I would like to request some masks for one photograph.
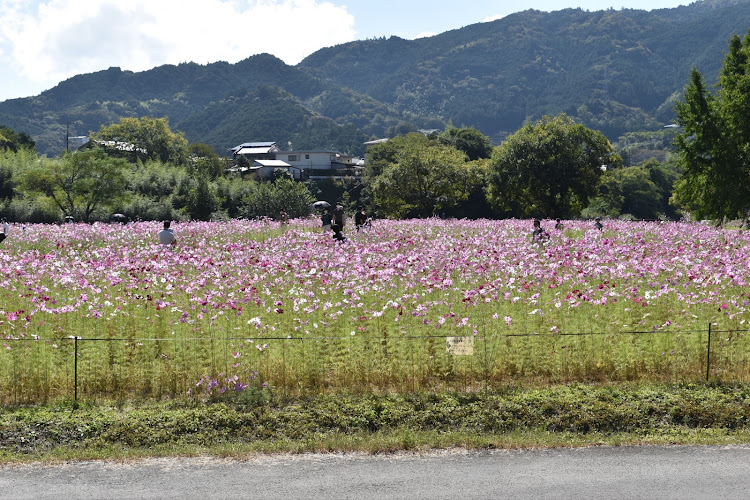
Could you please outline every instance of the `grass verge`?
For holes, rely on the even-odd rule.
[[[750,442],[750,385],[622,385],[600,386],[580,385],[474,393],[363,395],[335,395],[288,399],[266,392],[229,398],[219,401],[174,400],[163,402],[129,402],[125,404],[84,401],[75,406],[70,400],[48,405],[0,408],[0,463],[81,459],[126,459],[150,456],[185,456],[212,455],[238,458],[255,453],[359,451],[369,453],[464,447],[469,449],[652,444],[734,444]]]

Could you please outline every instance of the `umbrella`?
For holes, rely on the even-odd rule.
[[[311,205],[315,209],[319,209],[330,208],[331,206],[330,202],[324,201],[317,201]]]
[[[117,213],[110,215],[110,221],[113,222],[123,222],[127,221],[128,217],[123,214]]]

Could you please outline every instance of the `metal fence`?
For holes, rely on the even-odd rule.
[[[650,382],[750,381],[750,354],[748,330],[714,330],[710,324],[703,330],[676,331],[584,332],[545,334],[503,334],[480,329],[476,335],[392,336],[276,336],[272,337],[114,338],[73,337],[53,339],[5,339],[5,350],[0,356],[0,403],[13,404],[41,402],[64,398],[106,398],[119,400],[192,396],[216,398],[265,391],[296,395],[329,393],[400,392],[447,390],[461,391],[572,383]]]

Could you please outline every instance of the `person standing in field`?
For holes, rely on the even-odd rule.
[[[555,229],[557,230],[561,230],[563,229],[563,225],[560,219],[558,217],[556,220]]]
[[[601,221],[601,217],[596,217],[595,220],[595,225],[594,225],[597,230],[602,231],[603,229],[603,225]]]
[[[343,230],[345,223],[345,215],[343,207],[341,204],[337,204],[335,209],[333,213],[333,224],[339,226]]]
[[[175,246],[177,241],[176,235],[175,235],[173,230],[170,227],[172,222],[166,219],[163,224],[163,230],[158,233],[159,241],[161,245],[168,246]]]
[[[367,217],[363,206],[359,206],[357,211],[355,215],[355,225],[358,232],[366,225],[367,221]]]
[[[326,233],[331,230],[332,218],[329,208],[324,208],[322,216],[321,215],[322,229],[323,233]]]
[[[10,226],[9,225],[6,218],[4,216],[2,219],[2,233],[0,233],[0,242],[4,241],[8,235]]]
[[[549,239],[549,234],[542,228],[539,220],[534,219],[533,224],[532,241],[536,243],[543,243]]]

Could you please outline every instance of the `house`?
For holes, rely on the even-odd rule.
[[[302,151],[289,151],[276,153],[276,159],[286,162],[293,168],[299,171],[300,179],[314,179],[356,177],[360,175],[364,164],[363,160],[332,150],[306,150]]]
[[[248,173],[253,173],[260,178],[269,178],[277,169],[284,169],[296,180],[341,178],[361,176],[364,165],[364,160],[332,150],[316,150],[282,151],[272,142],[254,142],[242,144],[231,149],[233,156],[233,165],[226,171],[243,174]]]
[[[275,153],[280,151],[275,142],[251,142],[241,144],[230,149],[233,156],[234,162],[236,165],[239,157],[243,157],[251,163],[255,160],[271,160],[275,159]]]
[[[273,159],[275,160],[255,160],[249,168],[250,171],[255,173],[257,179],[271,179],[277,170],[281,170],[287,172],[295,179],[300,179],[301,175],[300,170],[283,161]]]

